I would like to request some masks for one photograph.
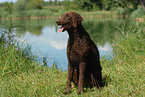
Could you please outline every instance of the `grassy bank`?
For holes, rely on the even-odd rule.
[[[46,67],[40,67],[38,63],[35,61],[30,60],[30,54],[25,55],[23,51],[24,51],[22,47],[17,46],[15,41],[10,38],[9,41],[5,40],[7,35],[2,35],[1,33],[0,44],[1,42],[0,49],[0,78],[1,82],[0,83],[0,93],[2,97],[8,97],[6,96],[17,97],[24,97],[22,96],[31,97],[43,97],[64,96],[63,92],[65,89],[67,76],[67,72],[63,72],[59,69],[57,69]],[[127,28],[126,29],[124,25],[123,30],[120,30],[120,34],[118,34],[113,42],[114,42],[114,46],[113,47],[115,56],[114,59],[109,61],[105,59],[101,59],[101,63],[103,68],[103,75],[107,75],[106,84],[106,86],[101,90],[99,90],[95,88],[84,88],[85,92],[81,95],[79,96],[84,97],[89,97],[87,96],[95,97],[93,96],[105,97],[120,97],[118,96],[125,97],[123,96],[141,97],[145,96],[145,61],[145,32],[144,32],[142,27],[137,27]],[[76,88],[73,84],[71,91],[73,92],[68,95],[65,96],[67,97],[71,97],[78,96],[77,93],[77,86]]]
[[[69,9],[63,6],[50,6],[48,7],[44,7],[44,8],[40,10],[40,9],[23,10],[19,11],[13,10],[11,14],[2,7],[1,9],[0,7],[0,19],[12,19],[10,18],[15,19],[42,19],[53,18],[60,17],[64,12],[71,11],[77,12],[83,16],[84,17],[96,17],[100,18],[105,17],[131,17],[135,18],[138,17],[143,18],[145,17],[145,13],[143,9],[140,7],[136,10],[132,12],[131,12],[127,9],[119,8],[115,8],[117,9],[108,11],[103,10],[99,10],[85,11],[81,10]]]
[[[110,92],[112,93],[111,96],[122,96],[122,97],[126,96],[137,97],[141,97],[145,96],[145,74],[145,34],[145,28],[141,27],[145,25],[135,26],[137,27],[124,28],[127,26],[123,25],[125,26],[121,29],[119,29],[121,33],[121,36],[120,34],[116,36],[115,37],[114,44],[113,48],[115,56],[113,60],[108,63],[108,61],[102,63],[106,64],[105,67],[106,70],[104,70],[106,74],[109,74],[111,81],[108,85],[107,89],[111,90]]]
[[[54,94],[58,91],[56,90],[62,89],[62,90],[64,89],[60,88],[63,84],[65,84],[64,80],[63,80],[66,74],[66,73],[59,71],[61,70],[56,70],[53,68],[44,67],[40,67],[38,63],[34,60],[29,60],[35,57],[31,56],[30,50],[27,46],[25,47],[24,47],[17,42],[9,32],[5,31],[0,31],[0,76],[0,91],[1,97],[5,97],[9,96],[13,97],[26,96],[28,97],[33,96],[39,96],[56,95]]]
[[[144,11],[142,6],[140,6],[137,4],[136,8],[133,7],[135,6],[130,3],[126,5],[126,7],[120,3],[116,4],[115,2],[107,2],[103,4],[103,8],[98,8],[98,6],[93,4],[89,1],[87,2],[83,1],[77,2],[74,1],[74,2],[67,1],[54,3],[55,2],[50,2],[53,3],[55,4],[48,4],[49,2],[43,2],[43,4],[39,2],[39,4],[35,4],[37,1],[32,2],[26,1],[25,0],[20,2],[20,1],[14,3],[8,3],[0,4],[0,19],[7,19],[11,18],[18,19],[39,19],[37,18],[41,19],[52,18],[60,16],[65,12],[68,11],[73,11],[78,12],[83,15],[81,16],[90,17],[144,17],[145,15],[145,11]],[[87,5],[87,4],[91,3],[89,4],[91,5]],[[39,5],[39,7],[37,6]],[[24,4],[21,4],[22,3]],[[90,6],[90,9],[89,7]]]
[[[0,17],[2,19],[7,19],[11,18],[16,19],[41,19],[54,18],[59,17],[65,12],[70,11],[74,11],[80,13],[82,16],[87,17],[121,17],[124,15],[119,14],[118,15],[116,11],[96,11],[86,12],[78,10],[76,10],[66,9],[66,8],[62,6],[58,6],[54,7],[54,6],[52,7],[47,7],[40,10],[35,9],[33,10],[29,10],[17,11],[13,11],[12,14],[10,14],[2,8],[0,8],[0,14],[1,12]]]

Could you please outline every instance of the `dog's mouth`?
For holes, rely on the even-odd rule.
[[[69,21],[64,21],[56,20],[57,25],[58,23],[59,28],[59,32],[64,32],[64,31],[69,29],[70,27]]]
[[[64,32],[64,26],[60,25],[59,32]]]
[[[64,32],[64,31],[69,29],[70,26],[68,25],[58,25],[60,26],[59,31],[60,32]]]
[[[64,23],[66,24],[62,23],[64,24],[58,23],[57,23],[59,27],[59,32],[63,32],[70,29],[70,24],[68,23]]]

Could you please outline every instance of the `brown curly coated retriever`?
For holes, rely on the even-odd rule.
[[[65,91],[65,95],[66,94],[70,93],[71,82],[72,80],[77,87],[78,85],[78,94],[82,93],[83,91],[83,87],[86,86],[95,86],[98,88],[102,87],[102,75],[101,71],[102,69],[100,64],[99,53],[99,52],[95,44],[92,40],[89,35],[83,27],[81,22],[83,21],[82,17],[78,14],[74,12],[67,12],[63,14],[62,17],[57,20],[56,21],[57,24],[61,26],[61,27],[59,30],[59,32],[67,31],[69,35],[68,43],[67,48],[68,67],[68,73],[67,86]]]

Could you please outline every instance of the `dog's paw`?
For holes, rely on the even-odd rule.
[[[67,88],[63,94],[66,95],[70,93],[70,90],[68,89]]]
[[[70,93],[71,92],[66,92],[66,91],[62,93],[65,95],[66,95]]]
[[[83,89],[79,89],[78,92],[79,95],[83,93]]]

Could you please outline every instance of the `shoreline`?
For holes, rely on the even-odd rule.
[[[16,20],[25,20],[25,19],[29,20],[42,19],[53,19],[61,17],[59,16],[32,16],[28,17],[5,17],[7,18],[1,17],[0,20],[11,20],[9,19]],[[125,16],[121,15],[82,15],[83,18],[122,18]],[[125,18],[128,18],[128,15],[126,15]]]
[[[22,12],[23,14],[19,16],[15,15],[17,14],[21,14],[17,12],[15,12],[12,14],[7,15],[6,17],[4,16],[0,16],[0,20],[7,20],[12,19],[16,20],[23,19],[51,19],[60,17],[62,13],[66,12],[67,11],[57,12],[50,12],[46,10],[42,10],[38,11],[36,10],[32,10],[28,11],[24,11],[24,13]],[[126,15],[121,14],[117,14],[117,12],[105,11],[92,11],[88,12],[78,11],[73,11],[79,13],[81,16],[85,18],[85,17],[88,18],[97,18],[95,17],[100,18],[106,18],[110,17],[115,18],[128,17],[130,16],[126,14]],[[35,11],[36,11],[38,12],[36,13]],[[44,13],[43,11],[44,11],[46,12]],[[72,11],[74,10],[69,10]],[[35,14],[33,14],[34,12]]]

